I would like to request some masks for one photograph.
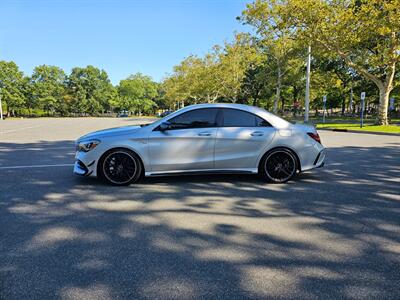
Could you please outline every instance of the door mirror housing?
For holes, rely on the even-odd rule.
[[[162,122],[159,126],[159,130],[161,131],[165,131],[171,129],[172,127],[170,122],[166,121],[167,122]]]

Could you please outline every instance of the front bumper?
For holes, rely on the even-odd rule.
[[[74,164],[74,167],[73,172],[78,175],[83,176],[89,176],[91,172],[86,166],[84,163],[79,160],[76,160]]]
[[[73,171],[73,173],[82,176],[95,176],[96,174],[96,168],[97,166],[95,157],[92,156],[87,153],[81,152],[77,152],[75,156],[75,161]]]

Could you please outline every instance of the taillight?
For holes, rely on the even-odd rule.
[[[307,134],[313,139],[319,143],[322,144],[321,141],[321,139],[318,133],[308,132]]]

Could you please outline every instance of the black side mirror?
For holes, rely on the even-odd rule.
[[[172,127],[170,122],[166,121],[167,122],[162,122],[159,126],[159,130],[161,131],[165,131],[171,129],[171,127]]]

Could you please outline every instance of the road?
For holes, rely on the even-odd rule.
[[[142,123],[140,119],[80,119],[5,120],[0,126],[0,299],[258,299],[264,298],[301,299],[375,298],[380,299],[399,299],[400,284],[400,137],[364,134],[338,133],[321,130],[322,141],[328,148],[328,158],[324,168],[300,174],[294,181],[281,185],[266,184],[256,176],[228,175],[149,178],[129,187],[114,187],[103,184],[94,179],[77,177],[72,174],[73,140],[88,131],[109,127]]]

